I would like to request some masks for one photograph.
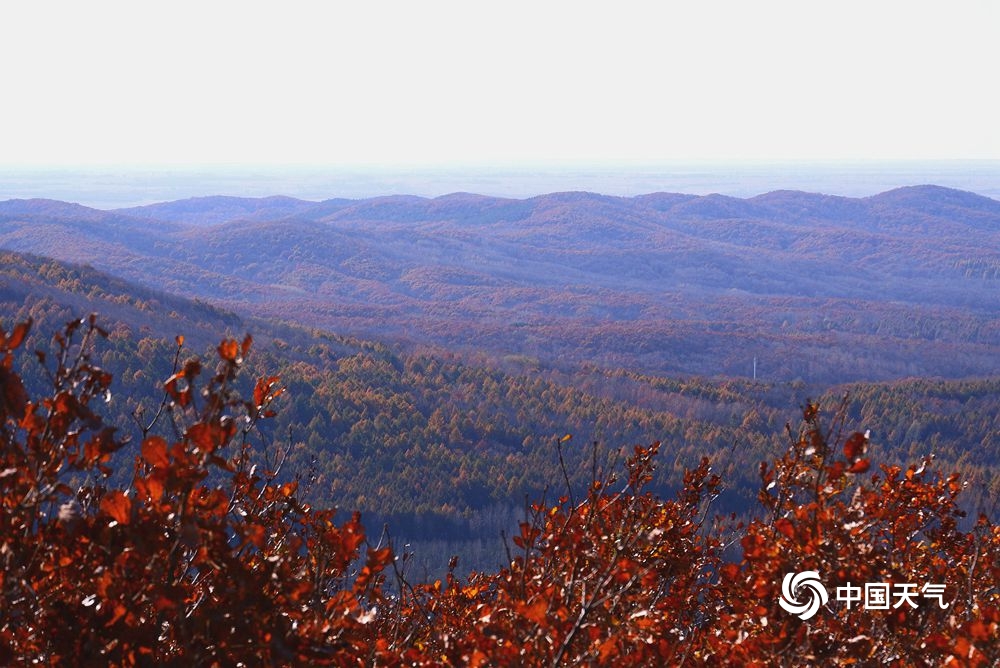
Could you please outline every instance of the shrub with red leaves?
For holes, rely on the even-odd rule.
[[[761,465],[760,513],[750,524],[733,526],[710,516],[711,502],[723,485],[706,459],[688,473],[675,499],[662,500],[647,490],[660,444],[634,448],[621,481],[595,472],[586,496],[532,504],[508,547],[506,568],[457,578],[454,561],[444,583],[412,584],[399,569],[391,547],[369,545],[357,514],[338,525],[334,512],[303,504],[298,481],[280,481],[281,453],[263,470],[253,463],[248,436],[258,422],[274,415],[273,401],[284,392],[277,377],[260,377],[247,400],[233,386],[252,341],[223,340],[215,373],[207,373],[199,359],[180,363],[181,340],[158,414],[144,426],[129,484],[113,486],[110,465],[125,444],[95,410],[113,379],[90,362],[87,352],[101,331],[93,318],[72,322],[57,336],[50,394],[31,398],[12,363],[31,325],[26,321],[0,338],[0,664],[188,665],[659,665],[808,666],[813,665],[1000,666],[1000,528],[984,513],[962,531],[958,476],[939,476],[928,461],[907,468],[880,466],[873,474],[866,434],[847,431],[837,417],[827,431],[817,404],[805,406],[803,426],[781,458]],[[879,609],[860,598],[866,582],[884,586],[888,605]],[[740,545],[740,560],[724,559],[725,547]]]
[[[56,339],[57,352],[50,396],[30,400],[12,366],[12,357],[31,323],[18,324],[9,337],[0,333],[0,373],[3,386],[0,414],[0,664],[190,665],[349,664],[367,661],[373,646],[366,625],[382,596],[378,577],[390,557],[385,550],[368,550],[359,516],[337,525],[331,511],[316,510],[297,501],[295,482],[278,484],[276,471],[259,471],[249,461],[246,437],[257,420],[265,419],[281,389],[273,377],[258,380],[252,401],[243,401],[231,386],[252,341],[222,341],[218,368],[196,392],[204,368],[196,359],[188,362],[166,382],[166,404],[176,438],[146,434],[128,487],[117,489],[106,485],[110,457],[125,445],[95,411],[95,402],[110,390],[111,376],[90,363],[87,353],[94,337],[102,334],[92,318],[73,322]],[[87,480],[74,488],[71,479]],[[351,566],[365,556],[363,567]]]

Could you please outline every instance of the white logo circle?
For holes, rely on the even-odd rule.
[[[789,613],[797,615],[803,620],[807,620],[814,616],[821,606],[828,602],[828,595],[827,591],[821,582],[817,571],[805,571],[795,574],[790,572],[783,578],[781,595],[779,602],[780,606]],[[801,589],[809,596],[807,602],[800,602],[798,598]]]

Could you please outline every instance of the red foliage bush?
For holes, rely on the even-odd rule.
[[[281,452],[268,467],[253,463],[248,436],[283,390],[275,377],[262,377],[245,400],[233,389],[251,338],[219,344],[216,372],[177,355],[158,415],[144,425],[131,479],[126,485],[111,484],[109,462],[125,444],[96,411],[112,377],[89,362],[88,349],[101,331],[94,318],[72,322],[57,337],[50,393],[32,399],[12,363],[31,322],[0,332],[0,664],[98,664],[98,665],[993,665],[1000,663],[1000,528],[982,513],[968,532],[960,530],[957,477],[936,475],[929,462],[871,473],[865,434],[848,433],[837,420],[825,431],[818,406],[810,404],[787,452],[772,464],[761,464],[763,515],[745,527],[710,518],[710,504],[722,485],[707,458],[687,473],[676,499],[662,500],[646,490],[660,444],[635,448],[622,481],[596,474],[585,498],[532,505],[508,547],[508,567],[443,582],[412,584],[398,570],[391,548],[369,545],[357,514],[338,524],[334,512],[302,503],[297,481],[280,482]],[[890,605],[882,610],[846,598],[866,583],[885,583]],[[810,594],[811,615],[794,614],[781,605],[783,585],[805,572],[811,585],[783,592],[794,603]],[[725,559],[725,548],[739,543],[743,558]]]
[[[177,438],[145,435],[130,484],[123,488],[107,487],[108,459],[124,445],[94,411],[94,404],[109,391],[111,376],[90,364],[87,352],[91,339],[101,332],[92,319],[72,322],[56,339],[58,352],[50,396],[31,401],[12,367],[12,357],[29,323],[0,338],[3,402],[0,406],[0,491],[4,508],[0,517],[0,592],[0,663],[213,665],[360,663],[372,654],[369,610],[382,598],[378,577],[389,557],[388,551],[369,550],[362,568],[350,570],[366,546],[359,516],[335,525],[332,511],[312,509],[296,500],[296,483],[277,484],[277,470],[259,472],[249,461],[246,438],[256,421],[268,416],[271,402],[281,391],[272,377],[258,380],[252,401],[243,401],[231,386],[251,342],[222,341],[218,369],[197,392],[203,366],[192,359],[166,382],[166,405]]]

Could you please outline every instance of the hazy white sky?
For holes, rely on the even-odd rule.
[[[1000,159],[1000,3],[990,0],[924,1],[656,2],[403,2],[57,1],[7,2],[0,9],[0,165],[233,164],[411,165],[714,160]]]

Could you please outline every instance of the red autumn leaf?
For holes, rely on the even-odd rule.
[[[848,470],[849,473],[859,474],[868,471],[870,467],[870,463],[868,459],[858,459]]]
[[[245,337],[241,345],[241,354],[245,357],[249,351],[251,347],[253,341],[252,336],[248,333]]]
[[[218,353],[223,360],[231,362],[235,362],[239,351],[239,345],[235,339],[225,339],[218,345]]]
[[[354,553],[365,540],[365,534],[364,529],[361,523],[361,517],[359,511],[353,511],[351,520],[345,523],[341,529],[341,538],[344,542],[344,549],[350,553]]]
[[[267,537],[267,533],[265,529],[262,525],[254,523],[249,525],[244,528],[244,532],[245,538],[257,548],[262,549],[266,543]]]
[[[969,628],[969,632],[972,639],[977,642],[987,642],[991,640],[994,634],[991,631],[989,625],[981,621],[977,620],[972,622]]]
[[[217,440],[218,434],[218,430],[212,428],[214,426],[203,423],[196,423],[189,428],[186,433],[191,442],[203,452],[212,453],[221,443]]]
[[[182,371],[171,376],[166,382],[164,388],[168,394],[179,406],[184,407],[190,403],[191,393],[189,384]]]
[[[0,385],[3,389],[0,399],[0,415],[9,414],[19,420],[24,417],[28,399],[27,394],[19,377],[0,366]]]
[[[228,511],[229,505],[229,497],[219,489],[215,489],[209,491],[201,490],[201,493],[194,498],[194,505],[203,516],[210,516],[221,517],[225,516]]]
[[[83,408],[76,396],[66,390],[58,394],[55,398],[54,405],[54,409],[56,413],[67,414],[77,417],[84,417]]]
[[[376,573],[371,567],[366,565],[360,571],[357,576],[353,587],[354,591],[360,593],[367,587]]]
[[[606,665],[608,660],[617,653],[617,645],[615,636],[610,636],[599,646],[599,660],[601,663]]]
[[[6,340],[5,347],[9,350],[14,350],[20,346],[29,330],[32,324],[32,320],[30,317],[27,321],[17,324],[14,328],[11,334]]]
[[[101,511],[108,515],[120,524],[125,525],[129,524],[131,513],[131,501],[121,490],[114,490],[108,494],[101,500],[100,507]]]
[[[84,444],[84,458],[86,462],[90,463],[107,461],[111,454],[122,447],[125,443],[114,440],[114,433],[115,429],[111,427],[105,427]]]
[[[165,468],[160,470],[145,478],[138,478],[135,483],[138,498],[143,499],[149,499],[156,506],[158,506],[163,497],[165,486],[165,478],[167,474]]]
[[[166,595],[160,594],[154,602],[154,609],[158,612],[171,611],[177,608],[177,602]]]
[[[855,431],[847,440],[843,446],[845,458],[849,461],[853,462],[865,453],[867,446],[867,439],[865,435]]]
[[[235,431],[235,424],[230,420],[225,426],[215,423],[208,423],[200,422],[193,425],[186,431],[187,438],[201,451],[209,454],[226,444]]]
[[[540,626],[545,625],[547,615],[548,605],[544,599],[538,598],[534,603],[521,605],[519,610],[522,615],[529,620]]]
[[[254,405],[259,408],[263,406],[266,401],[276,398],[283,392],[283,387],[272,392],[272,388],[278,383],[280,377],[273,376],[271,377],[262,377],[258,379],[254,389]]]
[[[381,567],[388,565],[391,561],[392,557],[392,549],[388,547],[384,547],[376,550],[369,550],[367,555],[368,563]]]
[[[966,637],[958,637],[955,642],[953,649],[954,654],[961,657],[971,657],[972,651],[972,646]]]
[[[112,626],[120,620],[124,618],[128,612],[128,610],[125,606],[120,603],[116,603],[114,607],[114,612],[112,617],[109,621],[105,623],[105,627],[109,627]]]
[[[288,592],[288,596],[291,601],[295,603],[301,602],[303,598],[312,593],[312,588],[309,582],[305,580],[299,580],[292,583]]]
[[[470,668],[479,668],[480,666],[489,665],[490,657],[478,648],[473,651],[468,664]]]
[[[791,539],[794,539],[796,534],[794,524],[786,518],[779,518],[775,523],[775,527],[778,532]]]
[[[261,407],[267,394],[269,387],[268,381],[263,377],[257,380],[254,390],[254,405],[257,407]]]
[[[169,467],[169,459],[167,453],[167,444],[165,440],[158,436],[150,436],[143,441],[141,448],[143,458],[150,464],[155,467]]]

